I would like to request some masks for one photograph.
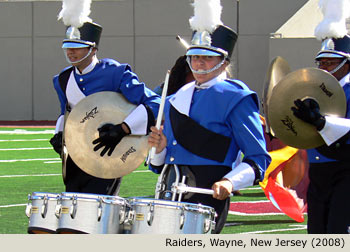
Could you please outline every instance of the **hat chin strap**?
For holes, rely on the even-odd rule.
[[[345,58],[336,68],[329,72],[330,74],[334,74],[336,72],[342,67],[343,67],[346,62],[347,62],[348,58]]]
[[[201,71],[195,70],[193,69],[191,64],[191,60],[190,56],[187,56],[186,60],[192,72],[192,73],[199,74],[207,74],[212,72],[218,69],[224,64],[225,60],[225,57],[222,61],[212,68],[207,70],[199,70]]]
[[[64,49],[66,61],[70,64],[74,64],[79,63],[86,59],[88,57],[89,57],[92,52],[93,48],[94,47],[90,47],[89,51],[84,57],[79,60],[75,61],[71,61],[67,55],[66,50],[67,49]]]

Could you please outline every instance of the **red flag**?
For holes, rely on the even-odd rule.
[[[267,198],[272,202],[275,207],[288,216],[298,222],[304,222],[304,213],[307,207],[306,192],[309,183],[308,172],[307,154],[305,150],[296,149],[285,145],[279,140],[275,138],[271,139],[267,134],[265,136],[267,144],[267,148],[272,158],[272,162],[266,171],[264,179],[260,184]],[[262,120],[264,125],[264,120]]]

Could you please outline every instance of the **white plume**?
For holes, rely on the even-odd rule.
[[[347,33],[346,24],[346,20],[350,15],[350,0],[319,0],[319,7],[323,14],[323,19],[318,25],[315,29],[315,35],[318,40],[322,40],[326,38],[340,38],[344,37]]]
[[[58,16],[58,20],[62,19],[63,23],[67,26],[72,26],[78,28],[82,26],[85,22],[92,21],[88,16],[90,15],[91,11],[90,9],[92,0],[62,0],[62,9],[59,14]]]
[[[189,22],[192,30],[195,30],[200,32],[203,31],[213,32],[218,25],[222,25],[221,17],[222,7],[220,1],[221,0],[194,0],[193,7],[194,5],[194,16],[190,18]]]

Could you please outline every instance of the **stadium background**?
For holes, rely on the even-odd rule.
[[[61,47],[61,42],[64,37],[65,28],[61,21],[57,21],[57,16],[61,8],[61,1],[0,0],[0,54],[2,58],[0,62],[0,74],[1,78],[0,93],[0,120],[55,120],[59,112],[58,100],[52,84],[52,77],[67,65]],[[313,57],[320,47],[320,42],[313,38],[310,32],[319,18],[315,4],[318,0],[222,0],[222,22],[238,31],[239,37],[233,57],[232,70],[234,77],[242,80],[261,97],[265,75],[270,61],[276,56],[283,56],[289,63],[292,70],[313,65]],[[177,34],[189,41],[192,34],[187,20],[194,14],[189,4],[191,0],[115,0],[109,1],[93,0],[90,17],[104,28],[102,35],[98,56],[114,58],[122,62],[129,63],[142,81],[152,89],[164,80],[166,70],[171,68],[178,56],[184,54],[185,50],[175,38]],[[293,16],[311,3],[313,10],[293,21]],[[292,30],[298,32],[290,36]],[[286,25],[282,33],[280,29]]]
[[[24,212],[28,194],[34,191],[61,193],[63,188],[58,157],[47,142],[52,135],[52,124],[58,115],[59,107],[58,100],[52,86],[52,76],[62,69],[66,64],[60,44],[64,34],[64,26],[56,17],[61,8],[61,1],[36,1],[0,0],[0,52],[3,59],[0,63],[0,74],[2,82],[0,86],[0,119],[2,125],[17,125],[9,128],[1,127],[0,135],[0,234],[25,233],[28,222]],[[313,38],[312,29],[319,19],[319,13],[307,11],[315,7],[317,0],[240,0],[222,0],[223,10],[222,19],[225,24],[237,30],[239,37],[233,57],[232,70],[234,77],[242,80],[261,96],[266,72],[269,62],[276,56],[283,56],[289,63],[292,70],[313,65],[313,58],[321,43]],[[129,63],[145,84],[152,89],[163,81],[166,70],[172,66],[178,56],[184,54],[184,49],[175,38],[177,34],[189,41],[191,34],[187,19],[194,13],[189,6],[190,0],[119,0],[109,1],[95,0],[92,5],[90,17],[104,28],[98,56],[114,58],[122,62]],[[297,223],[285,215],[279,213],[268,203],[260,187],[253,187],[242,191],[243,196],[233,197],[232,201],[262,202],[261,211],[255,206],[249,206],[257,211],[245,211],[230,213],[224,233],[305,233],[305,223]],[[121,197],[153,196],[156,177],[141,165],[136,172],[126,176],[121,192]],[[22,128],[24,124],[49,125],[49,128]]]

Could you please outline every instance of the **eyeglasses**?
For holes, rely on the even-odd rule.
[[[326,67],[326,68],[336,65],[338,65],[342,62],[340,61],[334,61],[326,60],[322,61],[320,60],[316,60],[315,63],[317,66],[318,67]]]

